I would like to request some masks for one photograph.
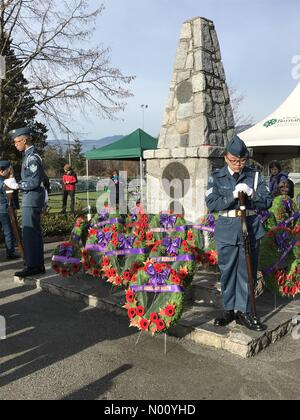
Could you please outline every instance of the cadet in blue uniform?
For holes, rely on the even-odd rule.
[[[208,190],[206,194],[206,203],[210,212],[219,212],[219,217],[216,224],[215,237],[221,274],[222,296],[224,311],[223,315],[215,320],[215,326],[225,326],[235,320],[239,324],[243,325],[250,329],[258,331],[262,330],[263,326],[255,321],[251,315],[246,262],[241,225],[241,220],[236,211],[239,207],[238,192],[243,191],[246,195],[247,220],[251,242],[254,278],[256,279],[258,263],[259,241],[264,236],[264,230],[255,213],[255,208],[264,210],[270,208],[272,204],[272,197],[270,191],[261,174],[246,166],[248,158],[248,152],[246,144],[236,135],[228,144],[225,155],[226,167],[213,173],[209,180]]]
[[[8,202],[6,194],[6,190],[5,181],[9,174],[10,163],[7,161],[0,161],[0,221],[2,228],[5,240],[6,250],[6,258],[9,260],[13,260],[21,257],[15,253],[15,239],[13,233],[12,227],[8,212]]]
[[[22,229],[25,257],[25,269],[14,274],[19,277],[25,277],[45,273],[44,260],[44,249],[40,222],[41,212],[45,202],[45,190],[43,186],[44,174],[42,159],[36,152],[34,147],[31,142],[31,133],[30,128],[26,127],[10,131],[10,135],[17,150],[23,152],[23,156],[21,176],[21,182],[15,187],[22,191]]]

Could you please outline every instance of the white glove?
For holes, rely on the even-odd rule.
[[[9,178],[5,180],[4,183],[7,187],[13,190],[18,190],[19,188],[19,187],[18,183],[17,183],[15,178]]]
[[[237,185],[233,193],[234,198],[238,198],[238,195],[241,191],[248,195],[249,197],[253,195],[253,189],[248,186],[247,184],[243,183]]]

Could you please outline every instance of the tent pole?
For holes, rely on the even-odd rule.
[[[144,204],[142,203],[143,199],[143,160],[141,156],[140,158],[140,196],[141,204]]]
[[[87,199],[88,215],[88,219],[90,218],[91,212],[90,204],[89,187],[89,162],[87,158],[86,160],[86,169],[87,185]]]

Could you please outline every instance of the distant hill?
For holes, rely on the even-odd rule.
[[[81,140],[82,145],[82,149],[84,153],[93,149],[94,148],[100,148],[113,143],[123,138],[125,136],[121,135],[114,135],[116,136],[105,137],[101,139],[97,140],[91,140],[87,139]],[[67,148],[67,141],[65,140],[60,139],[56,140],[50,139],[46,142],[50,145],[61,145],[64,150],[68,149]]]

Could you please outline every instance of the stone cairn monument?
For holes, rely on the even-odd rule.
[[[180,36],[180,40],[176,56],[173,78],[171,82],[169,95],[159,139],[158,150],[152,150],[144,152],[147,174],[147,212],[156,214],[162,211],[173,210],[177,213],[183,213],[189,222],[197,222],[200,216],[205,214],[205,195],[210,172],[224,164],[222,157],[225,146],[234,133],[234,119],[223,67],[218,39],[213,22],[204,18],[195,18],[183,24]]]

